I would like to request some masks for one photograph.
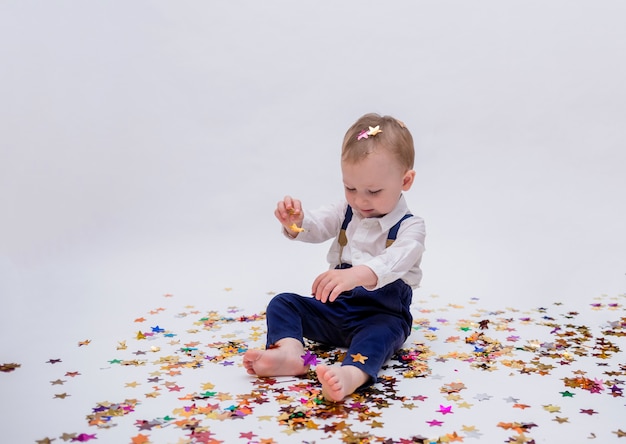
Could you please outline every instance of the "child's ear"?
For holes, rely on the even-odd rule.
[[[411,187],[414,181],[415,177],[416,174],[414,170],[408,170],[405,174],[403,178],[402,190],[404,191],[408,191]]]

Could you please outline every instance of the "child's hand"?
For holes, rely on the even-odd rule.
[[[333,303],[342,292],[351,290],[358,286],[373,287],[377,284],[378,279],[375,273],[368,267],[364,265],[349,268],[328,270],[317,277],[314,282],[312,288],[312,295],[318,300],[324,303],[328,301]]]
[[[296,237],[299,232],[303,231],[301,227],[304,217],[300,201],[289,196],[286,196],[283,200],[278,202],[275,212],[276,217],[286,230],[292,237]]]

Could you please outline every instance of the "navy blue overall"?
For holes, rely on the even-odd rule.
[[[341,365],[355,365],[371,377],[366,385],[376,382],[379,371],[384,364],[404,343],[411,331],[412,319],[410,308],[412,297],[412,288],[406,283],[399,279],[377,290],[369,291],[360,286],[343,293],[333,302],[324,303],[308,296],[304,297],[293,293],[283,293],[275,296],[268,305],[266,313],[268,330],[267,335],[267,347],[271,346],[281,339],[288,337],[297,339],[303,342],[303,337],[324,344],[349,349]],[[401,223],[412,214],[407,214],[390,229],[387,241],[387,247],[394,241]],[[345,240],[345,230],[352,216],[352,209],[348,206],[342,226],[342,233]],[[350,268],[350,264],[342,263],[335,268]],[[359,356],[368,357],[362,363]],[[357,360],[353,359],[351,355],[357,355]]]

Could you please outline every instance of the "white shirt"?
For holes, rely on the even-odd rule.
[[[331,269],[342,262],[357,265],[366,265],[375,273],[378,279],[377,286],[368,290],[380,288],[400,278],[413,288],[418,288],[422,275],[420,264],[424,250],[425,226],[423,219],[415,215],[404,220],[401,225],[394,243],[386,249],[386,242],[389,231],[404,215],[410,212],[402,195],[396,206],[391,212],[380,218],[363,218],[355,211],[346,231],[348,241],[340,257],[340,246],[337,240],[348,204],[344,201],[334,205],[325,206],[313,211],[305,211],[302,226],[304,230],[294,239],[310,243],[319,243],[334,238],[327,257]]]

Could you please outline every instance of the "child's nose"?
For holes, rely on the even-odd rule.
[[[364,208],[367,206],[368,202],[368,198],[365,196],[358,196],[356,199],[357,206],[360,208]]]

